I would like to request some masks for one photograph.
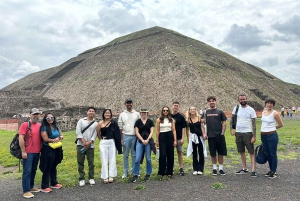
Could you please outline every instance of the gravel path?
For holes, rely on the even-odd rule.
[[[98,179],[95,186],[87,185],[83,187],[73,187],[56,190],[49,194],[43,193],[35,193],[33,200],[39,200],[43,201],[52,200],[124,200],[178,200],[182,201],[187,200],[260,200],[300,200],[300,157],[296,160],[279,161],[278,174],[276,179],[269,179],[263,176],[267,171],[267,165],[257,165],[258,178],[251,178],[250,174],[244,175],[235,175],[235,171],[241,167],[237,166],[227,170],[227,176],[212,176],[207,172],[202,176],[195,176],[190,172],[184,176],[175,175],[172,179],[163,181],[151,180],[147,182],[127,183],[120,183],[116,182],[112,184],[104,184]],[[21,181],[0,178],[0,200],[10,201],[13,200],[26,200],[22,196]],[[225,189],[214,189],[210,186],[217,182],[219,182],[225,185]],[[144,190],[133,190],[138,185],[143,185],[147,188]]]

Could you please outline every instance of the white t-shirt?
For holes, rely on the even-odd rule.
[[[257,117],[256,114],[255,110],[252,107],[248,106],[244,108],[240,107],[242,106],[240,104],[237,115],[237,119],[236,132],[252,132],[252,119]],[[235,106],[232,112],[232,114],[235,114],[236,106]]]

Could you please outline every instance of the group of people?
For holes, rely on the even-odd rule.
[[[295,114],[298,113],[299,115],[300,111],[300,105],[296,111],[296,107],[295,106],[291,107],[286,107],[285,109],[282,105],[281,110],[281,116],[284,117],[286,113],[286,117],[292,117],[294,113]]]
[[[214,96],[207,97],[208,109],[200,116],[195,106],[190,107],[185,115],[179,111],[180,105],[178,101],[172,102],[172,110],[167,106],[163,107],[156,121],[156,140],[153,139],[154,129],[154,123],[148,116],[149,111],[146,107],[142,107],[139,112],[133,109],[133,102],[130,98],[125,100],[125,109],[119,116],[117,121],[113,120],[111,108],[104,108],[102,115],[102,119],[99,123],[95,121],[95,107],[88,107],[87,116],[79,120],[76,127],[77,160],[79,177],[79,186],[84,186],[86,181],[84,167],[85,157],[88,163],[88,183],[94,186],[94,144],[97,137],[100,141],[99,145],[101,162],[101,178],[104,183],[112,183],[117,175],[116,153],[123,154],[123,179],[132,174],[131,182],[136,182],[140,176],[140,164],[146,157],[146,174],[143,180],[148,181],[152,173],[151,151],[159,155],[158,177],[162,178],[166,176],[170,178],[174,175],[174,150],[176,146],[179,166],[179,174],[184,177],[183,160],[183,148],[185,133],[188,141],[188,155],[193,154],[193,175],[202,175],[204,170],[205,156],[207,156],[205,143],[207,139],[212,165],[212,175],[226,175],[223,165],[227,152],[225,135],[227,118],[224,112],[216,107],[216,100]],[[63,141],[63,136],[56,125],[55,117],[51,113],[45,114],[41,126],[38,122],[40,111],[34,107],[30,113],[30,120],[32,124],[30,138],[25,140],[25,135],[29,124],[25,121],[20,128],[20,145],[22,149],[23,167],[22,181],[24,197],[33,197],[32,192],[40,191],[34,187],[34,179],[39,159],[41,160],[39,167],[43,173],[41,189],[42,192],[51,192],[53,187],[58,189],[63,186],[57,182],[56,167],[62,160],[62,148],[53,149],[47,144]],[[256,114],[253,108],[247,104],[247,96],[242,94],[238,96],[238,104],[233,109],[230,124],[230,132],[236,139],[237,150],[240,154],[242,167],[236,174],[245,174],[249,172],[247,168],[245,148],[249,151],[251,162],[251,177],[257,177],[255,166],[254,144],[256,140]],[[265,101],[266,108],[262,114],[261,138],[264,150],[266,154],[270,170],[264,175],[270,178],[275,178],[277,167],[277,152],[278,138],[277,129],[284,125],[279,113],[274,109],[275,99],[270,98]],[[130,153],[132,161],[129,169],[128,157]],[[42,148],[38,145],[42,143]]]

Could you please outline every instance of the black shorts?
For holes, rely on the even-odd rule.
[[[208,138],[208,142],[210,154],[211,157],[215,157],[216,155],[217,152],[218,154],[219,155],[226,156],[227,154],[226,142],[225,137],[224,135],[219,135],[216,137]]]

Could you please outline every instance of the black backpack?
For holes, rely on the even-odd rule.
[[[235,114],[233,115],[232,116],[232,129],[236,129],[237,119],[237,113],[239,109],[239,105],[236,106]]]
[[[11,143],[10,144],[10,153],[15,157],[19,159],[22,159],[22,153],[19,143],[19,133],[17,133],[14,137]],[[25,141],[28,140],[28,133],[30,129],[31,131],[31,123],[32,122],[28,121],[28,127],[26,131],[25,137],[24,139]]]
[[[255,159],[258,164],[265,164],[267,161],[267,157],[264,151],[262,143],[261,145],[258,145],[255,149]]]

